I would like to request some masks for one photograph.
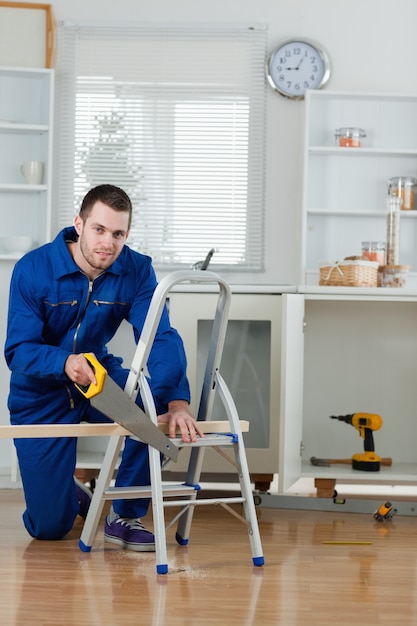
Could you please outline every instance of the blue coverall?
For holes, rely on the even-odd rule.
[[[15,266],[11,281],[5,357],[11,372],[11,379],[8,405],[12,424],[78,423],[82,421],[99,422],[107,421],[106,417],[93,408],[64,373],[65,360],[73,353],[93,352],[114,380],[123,388],[127,379],[128,369],[123,367],[122,359],[109,354],[106,347],[124,319],[133,325],[135,341],[138,340],[157,281],[150,258],[124,246],[120,255],[109,269],[92,281],[75,265],[66,243],[77,239],[75,229],[71,227],[60,232],[54,241],[26,254]],[[30,535],[40,539],[58,539],[64,537],[72,527],[79,509],[73,478],[76,460],[76,438],[15,439],[26,504],[23,520]],[[168,313],[164,310],[148,362],[148,372],[158,414],[166,412],[170,400],[190,400],[189,386],[186,374],[186,359],[181,338],[170,325]],[[117,486],[146,485],[150,483],[147,445],[127,437],[116,481]],[[142,517],[147,512],[149,500],[115,500],[113,509],[122,517]]]

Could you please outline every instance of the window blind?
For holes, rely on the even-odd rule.
[[[132,227],[128,243],[135,249],[152,256],[156,267],[171,269],[186,267],[203,258],[211,248],[216,248],[211,264],[231,270],[261,270],[263,265],[264,211],[265,80],[266,32],[262,26],[217,27],[199,26],[114,26],[64,23],[58,30],[57,77],[57,125],[59,172],[58,188],[59,228],[72,223],[82,198],[89,188],[101,183],[111,183],[122,187],[130,195],[134,207]]]

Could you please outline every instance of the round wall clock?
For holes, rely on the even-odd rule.
[[[282,43],[273,50],[267,61],[266,71],[269,84],[282,95],[291,99],[298,100],[303,99],[308,89],[320,89],[328,82],[330,75],[330,63],[328,55],[321,46],[309,40],[301,39],[292,39]]]

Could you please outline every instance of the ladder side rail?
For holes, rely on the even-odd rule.
[[[248,531],[253,560],[254,565],[259,566],[264,564],[264,560],[258,523],[252,490],[249,471],[242,432],[240,426],[239,415],[235,403],[228,387],[221,375],[217,372],[217,385],[219,396],[222,401],[229,419],[230,424],[233,429],[233,433],[237,435],[237,443],[234,447],[236,461],[239,467],[239,473],[238,471],[241,492],[245,499],[243,506],[246,520],[248,524]]]
[[[231,297],[231,291],[227,283],[221,282],[210,339],[208,355],[205,368],[197,415],[197,421],[207,421],[211,420],[216,391],[216,376],[219,369],[225,341]],[[196,486],[200,480],[204,459],[205,447],[196,447],[191,450],[186,476],[186,484]],[[195,507],[189,507],[180,518],[177,526],[176,539],[179,544],[184,545],[188,543]]]
[[[174,286],[182,282],[215,283],[219,285],[221,291],[230,289],[226,282],[216,274],[210,271],[186,270],[179,270],[169,274],[162,279],[157,286],[152,297],[151,301],[141,334],[132,361],[129,375],[125,386],[125,390],[131,398],[135,398],[137,394],[137,384],[139,373],[146,365],[153,343],[154,339],[166,301],[167,296]]]
[[[116,465],[117,464],[121,448],[124,441],[124,436],[114,436],[109,438],[109,440],[102,465],[97,480],[96,485],[79,541],[79,546],[82,551],[87,552],[91,551],[92,546],[103,509],[105,499],[103,495],[108,488],[113,477]]]
[[[223,352],[226,334],[230,307],[231,295],[230,287],[227,285],[221,285],[217,303],[216,310],[211,333],[208,353],[197,415],[197,421],[207,421],[211,419],[216,389],[216,385],[215,381],[216,373],[219,369]]]
[[[156,562],[156,569],[158,574],[165,574],[168,572],[166,539],[162,479],[161,460],[161,456],[158,450],[148,445],[149,458],[152,507],[154,527]],[[153,423],[157,425],[157,418],[156,409],[153,396],[148,382],[142,370],[139,375],[139,390],[144,406],[145,411]]]

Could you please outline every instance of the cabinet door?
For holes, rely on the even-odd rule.
[[[236,404],[240,419],[250,421],[250,430],[244,437],[250,471],[254,473],[278,473],[278,439],[279,423],[280,339],[281,295],[235,294],[232,298],[228,326],[220,371],[228,386]],[[217,302],[217,294],[207,293],[171,293],[169,300],[171,323],[180,333],[183,338],[188,358],[188,373],[192,396],[192,410],[195,415],[198,408],[195,404],[200,392],[209,343],[212,322]],[[204,470],[210,472],[230,472],[230,466],[211,450],[206,450]],[[227,419],[219,400],[214,407],[213,419]],[[169,464],[169,469],[185,468],[188,458],[183,450],[178,464]]]

